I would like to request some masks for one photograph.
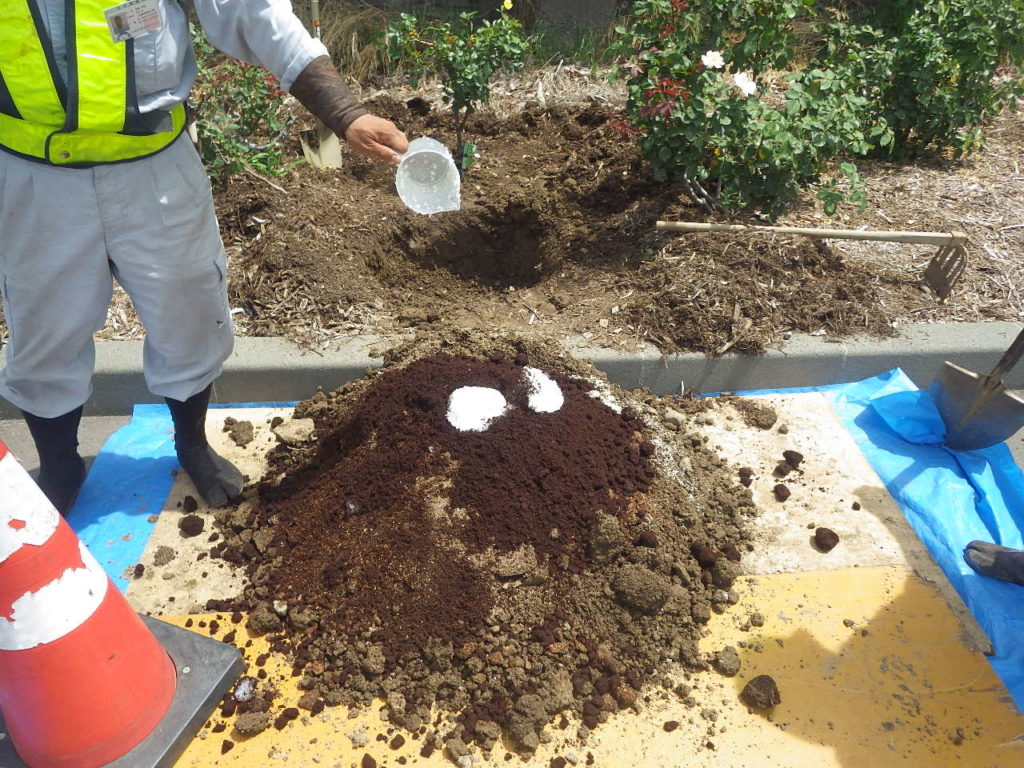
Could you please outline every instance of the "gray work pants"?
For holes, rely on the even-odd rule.
[[[132,162],[81,169],[59,168],[31,162],[0,150],[0,289],[9,336],[6,348],[6,367],[0,370],[0,395],[21,409],[48,419],[71,411],[89,399],[95,355],[92,335],[104,326],[115,278],[128,294],[146,331],[143,365],[147,386],[155,395],[183,400],[202,390],[217,377],[234,344],[226,293],[226,260],[213,207],[210,184],[195,149],[185,134],[159,154]]]

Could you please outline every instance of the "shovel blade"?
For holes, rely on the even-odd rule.
[[[339,138],[328,128],[322,123],[318,121],[314,129],[302,132],[299,137],[304,156],[309,163],[318,168],[341,168],[343,162]]]
[[[1024,398],[1007,390],[1001,382],[993,382],[989,376],[978,374],[945,361],[929,388],[947,428],[946,445],[955,450],[973,450],[992,446],[1007,439],[1024,426]]]

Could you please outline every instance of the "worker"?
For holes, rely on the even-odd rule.
[[[396,163],[409,144],[395,124],[364,111],[332,65],[325,47],[308,34],[286,0],[138,0],[110,7],[113,0],[8,0],[0,4],[0,162],[0,285],[8,334],[5,366],[0,373],[0,394],[22,411],[39,453],[38,484],[59,511],[66,514],[85,478],[85,464],[78,451],[78,430],[84,404],[90,396],[94,356],[93,332],[103,328],[115,278],[128,294],[146,331],[142,363],[147,387],[170,406],[177,458],[209,505],[218,506],[239,495],[244,481],[239,471],[207,445],[205,422],[212,386],[232,349],[233,335],[225,285],[226,259],[215,216],[209,180],[187,133],[184,102],[198,72],[189,33],[188,11],[193,9],[209,41],[226,54],[268,68],[288,92],[359,152]]]
[[[969,543],[964,551],[964,559],[975,571],[985,576],[1024,586],[1024,551],[1005,547],[987,542],[975,540]]]

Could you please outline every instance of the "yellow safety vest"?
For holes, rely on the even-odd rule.
[[[181,104],[170,111],[172,130],[155,133],[141,125],[134,89],[133,41],[114,43],[103,10],[111,0],[76,0],[68,3],[67,32],[68,84],[63,82],[36,0],[0,0],[0,147],[26,158],[59,166],[80,167],[137,159],[157,152],[171,144],[185,126],[185,110]]]

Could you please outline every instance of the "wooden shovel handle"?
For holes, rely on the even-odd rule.
[[[1024,354],[1024,329],[1022,329],[1014,341],[1004,354],[995,367],[990,375],[990,380],[1001,382],[1003,376],[1011,370],[1021,358]]]
[[[946,233],[895,231],[837,230],[812,228],[708,223],[702,222],[675,222],[659,221],[655,224],[658,230],[682,232],[736,232],[757,231],[806,236],[814,238],[879,241],[946,246],[961,246],[966,240],[966,235],[962,232],[957,231]]]

